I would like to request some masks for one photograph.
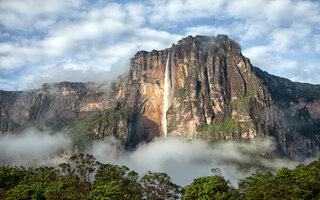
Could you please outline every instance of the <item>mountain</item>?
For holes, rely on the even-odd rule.
[[[279,152],[298,160],[311,156],[320,157],[320,85],[293,82],[289,80],[269,74],[251,65],[249,59],[243,56],[240,45],[223,34],[215,37],[198,36],[194,37],[190,36],[179,41],[170,48],[159,51],[154,50],[150,52],[140,51],[131,59],[129,72],[110,83],[101,84],[93,83],[71,83],[65,82],[53,84],[44,84],[39,90],[25,91],[0,91],[0,126],[2,131],[19,131],[26,127],[37,124],[50,127],[57,131],[63,130],[71,132],[78,141],[82,140],[81,144],[86,143],[86,139],[100,139],[108,135],[112,135],[121,140],[127,149],[134,149],[141,141],[150,141],[155,137],[162,137],[179,135],[189,139],[196,138],[203,138],[213,142],[221,140],[234,140],[240,142],[249,142],[255,138],[271,136],[277,142]]]

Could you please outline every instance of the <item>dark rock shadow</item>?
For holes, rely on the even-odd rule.
[[[159,127],[158,124],[153,121],[149,119],[144,115],[140,113],[136,113],[134,118],[132,122],[132,126],[125,144],[125,149],[128,150],[134,150],[140,142],[149,142],[155,137],[159,137],[160,133]]]

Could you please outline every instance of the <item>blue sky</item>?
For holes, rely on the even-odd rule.
[[[75,0],[0,0],[0,90],[16,90],[38,88],[45,82],[74,81],[102,81],[111,79],[129,69],[129,60],[138,50],[160,50],[169,47],[180,39],[189,35],[205,35],[214,36],[218,34],[226,34],[241,44],[244,55],[251,59],[252,64],[271,73],[296,81],[320,84],[320,1],[284,0],[192,0],[124,1]]]

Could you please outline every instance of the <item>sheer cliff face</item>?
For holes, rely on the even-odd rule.
[[[167,112],[168,132],[169,135],[183,135],[189,138],[196,137],[200,134],[196,127],[205,124],[210,124],[218,117],[222,120],[227,116],[238,121],[248,122],[254,118],[265,117],[265,112],[260,115],[258,112],[265,108],[270,99],[267,90],[263,87],[254,73],[248,59],[242,56],[238,45],[224,36],[217,37],[219,38],[199,37],[189,37],[182,40],[170,48],[160,52],[156,51],[148,53],[143,51],[136,54],[131,63],[128,85],[130,86],[126,93],[131,95],[129,99],[135,99],[135,104],[138,112],[143,114],[149,119],[157,123],[161,135],[163,135],[161,128],[161,118],[163,111],[165,76],[165,68],[169,67],[169,108]],[[239,101],[245,99],[251,102],[253,110],[248,111],[249,106],[245,105],[244,108],[233,109]],[[241,137],[246,138],[253,138],[257,134],[251,130],[242,134]],[[238,136],[229,135],[230,139]],[[170,65],[165,65],[168,59]],[[131,92],[136,86],[135,93]],[[235,101],[235,105],[230,104]],[[254,116],[255,111],[258,115]],[[129,100],[132,104],[133,100]]]
[[[132,60],[126,86],[122,91],[123,97],[142,117],[138,131],[134,133],[134,138],[143,133],[145,137],[151,138],[158,135],[164,136],[161,119],[164,114],[163,110],[165,94],[165,75],[166,67],[169,68],[169,92],[168,96],[169,108],[166,113],[168,135],[181,135],[187,138],[193,138],[200,137],[215,141],[223,139],[230,139],[238,141],[248,141],[258,137],[272,136],[278,141],[279,150],[295,158],[299,158],[308,155],[320,156],[319,139],[320,130],[315,119],[320,115],[318,107],[320,96],[320,87],[311,85],[295,83],[278,77],[272,76],[252,66],[249,60],[242,55],[239,45],[225,36],[219,36],[215,38],[199,36],[195,37],[188,37],[179,41],[170,48],[162,51],[138,52]],[[310,90],[318,90],[313,96],[307,92],[303,92],[308,86]]]
[[[125,144],[128,149],[132,148],[142,141],[148,141],[157,136],[181,135],[190,139],[199,137],[214,141],[223,140],[249,141],[257,137],[273,136],[279,144],[279,150],[286,154],[298,159],[304,156],[320,156],[320,129],[319,125],[320,109],[320,86],[307,84],[294,83],[285,79],[270,75],[251,65],[249,60],[242,55],[239,45],[225,36],[220,35],[216,37],[205,37],[201,36],[184,38],[170,48],[160,51],[147,52],[143,51],[138,52],[131,60],[129,74],[114,82],[108,90],[95,84],[69,83],[62,83],[54,85],[45,85],[39,90],[28,92],[0,92],[1,130],[11,130],[27,121],[45,118],[76,117],[87,114],[96,109],[103,110],[113,109],[118,110],[124,107],[131,107],[134,111],[134,116],[127,120],[127,133],[114,133],[123,135],[126,140]],[[165,109],[164,102],[166,100],[168,109]]]

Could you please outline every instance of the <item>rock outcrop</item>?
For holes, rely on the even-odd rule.
[[[1,130],[6,131],[13,130],[27,122],[42,119],[71,118],[77,118],[90,115],[95,109],[104,112],[111,110],[117,111],[128,107],[132,109],[132,114],[120,127],[126,127],[120,134],[117,128],[113,134],[122,136],[127,149],[131,149],[143,141],[149,141],[156,137],[179,135],[189,139],[196,138],[204,138],[211,141],[224,140],[233,140],[241,142],[251,141],[256,138],[269,136],[274,137],[278,144],[279,151],[296,159],[301,159],[307,156],[320,156],[320,85],[296,83],[289,80],[271,75],[251,65],[249,59],[242,55],[240,46],[223,34],[216,37],[190,36],[179,41],[170,48],[160,51],[155,50],[151,52],[140,51],[131,60],[129,73],[115,81],[108,86],[91,83],[59,83],[51,85],[46,84],[39,90],[23,92],[0,92]],[[102,128],[101,124],[95,128],[97,134],[107,127]],[[163,106],[165,98],[168,109]]]

